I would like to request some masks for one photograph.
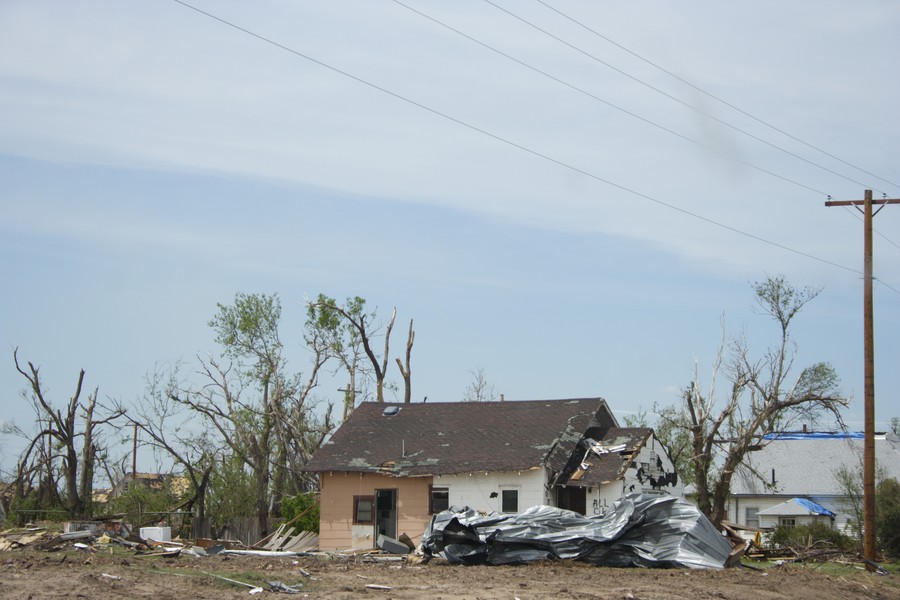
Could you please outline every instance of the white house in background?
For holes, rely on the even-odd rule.
[[[604,400],[597,398],[558,400],[414,404],[362,403],[313,457],[305,469],[320,474],[320,548],[329,549],[373,547],[380,533],[395,539],[404,532],[417,544],[432,515],[453,506],[466,506],[485,511],[516,513],[536,505],[553,505],[590,515],[603,513],[603,508],[628,492],[681,494],[681,485],[668,456],[648,428],[620,428]]]
[[[825,432],[797,432],[767,435],[761,449],[750,453],[734,475],[728,509],[728,520],[741,525],[764,528],[785,525],[808,523],[814,520],[831,524],[836,529],[849,533],[848,522],[853,516],[849,500],[836,475],[841,467],[861,473],[864,437],[863,433]],[[875,435],[876,463],[887,477],[900,478],[900,438],[891,433]]]
[[[831,528],[834,528],[835,513],[805,498],[794,498],[770,508],[757,512],[760,529],[773,529],[780,525],[790,526],[809,525],[816,523],[821,523]]]

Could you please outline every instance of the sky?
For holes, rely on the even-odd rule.
[[[412,357],[413,401],[460,401],[478,369],[507,400],[603,396],[619,418],[674,403],[697,371],[706,382],[723,335],[745,336],[756,359],[778,338],[776,324],[755,307],[751,283],[779,274],[796,286],[822,289],[794,322],[795,370],[821,360],[833,364],[851,401],[844,418],[853,430],[863,428],[863,225],[859,210],[825,206],[826,199],[900,198],[900,120],[895,112],[900,91],[900,4],[891,0],[777,2],[589,2],[577,0],[235,2],[228,0],[60,1],[0,2],[0,421],[32,430],[34,417],[12,355],[39,366],[48,396],[59,407],[69,400],[80,369],[101,398],[135,406],[154,367],[180,360],[195,371],[198,357],[218,352],[208,320],[238,293],[278,294],[284,308],[281,334],[292,370],[307,372],[310,358],[301,343],[306,301],[322,293],[340,300],[359,295],[384,319],[398,309],[391,356],[402,356],[409,319],[417,331]],[[874,218],[876,427],[884,431],[900,410],[900,208],[890,204]],[[340,403],[345,377],[324,378],[315,393],[319,401]],[[15,437],[1,436],[0,470],[11,468],[23,444]]]

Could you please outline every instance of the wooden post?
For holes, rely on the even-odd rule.
[[[864,517],[864,556],[868,560],[867,569],[871,571],[876,558],[875,517],[875,453],[874,434],[875,427],[874,372],[874,329],[873,306],[873,250],[872,237],[873,205],[898,204],[900,199],[885,199],[873,201],[872,190],[865,190],[864,200],[842,201],[828,201],[825,206],[863,206],[864,222],[864,375],[864,408],[865,414],[864,437],[863,499]]]
[[[133,455],[132,458],[132,474],[133,482],[136,477],[137,459],[138,435],[138,424],[134,423]]]
[[[865,353],[864,406],[865,413],[864,468],[863,478],[864,486],[864,555],[870,562],[876,560],[875,518],[875,469],[874,424],[875,420],[874,391],[874,342],[873,319],[873,287],[872,202],[872,190],[865,190],[864,209],[864,339]]]

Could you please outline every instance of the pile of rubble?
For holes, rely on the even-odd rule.
[[[129,532],[103,522],[83,522],[79,523],[66,523],[63,531],[53,530],[46,527],[31,525],[22,528],[10,529],[0,532],[0,552],[27,549],[49,551],[57,551],[72,548],[79,550],[94,551],[115,545],[132,550],[136,556],[158,556],[173,557],[181,555],[205,556],[217,554],[251,554],[263,556],[297,556],[307,554],[318,549],[318,535],[312,532],[293,534],[293,530],[282,526],[273,534],[251,546],[232,540],[213,540],[201,538],[187,541],[169,539],[168,527],[141,528],[140,533]]]

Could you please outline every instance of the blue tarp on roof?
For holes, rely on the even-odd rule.
[[[762,439],[769,440],[813,440],[836,439],[864,439],[864,433],[860,432],[783,432],[779,433],[772,433],[764,435]]]
[[[832,517],[832,518],[836,516],[833,512],[816,503],[804,498],[793,498],[793,501],[809,511],[818,515],[826,515]]]

